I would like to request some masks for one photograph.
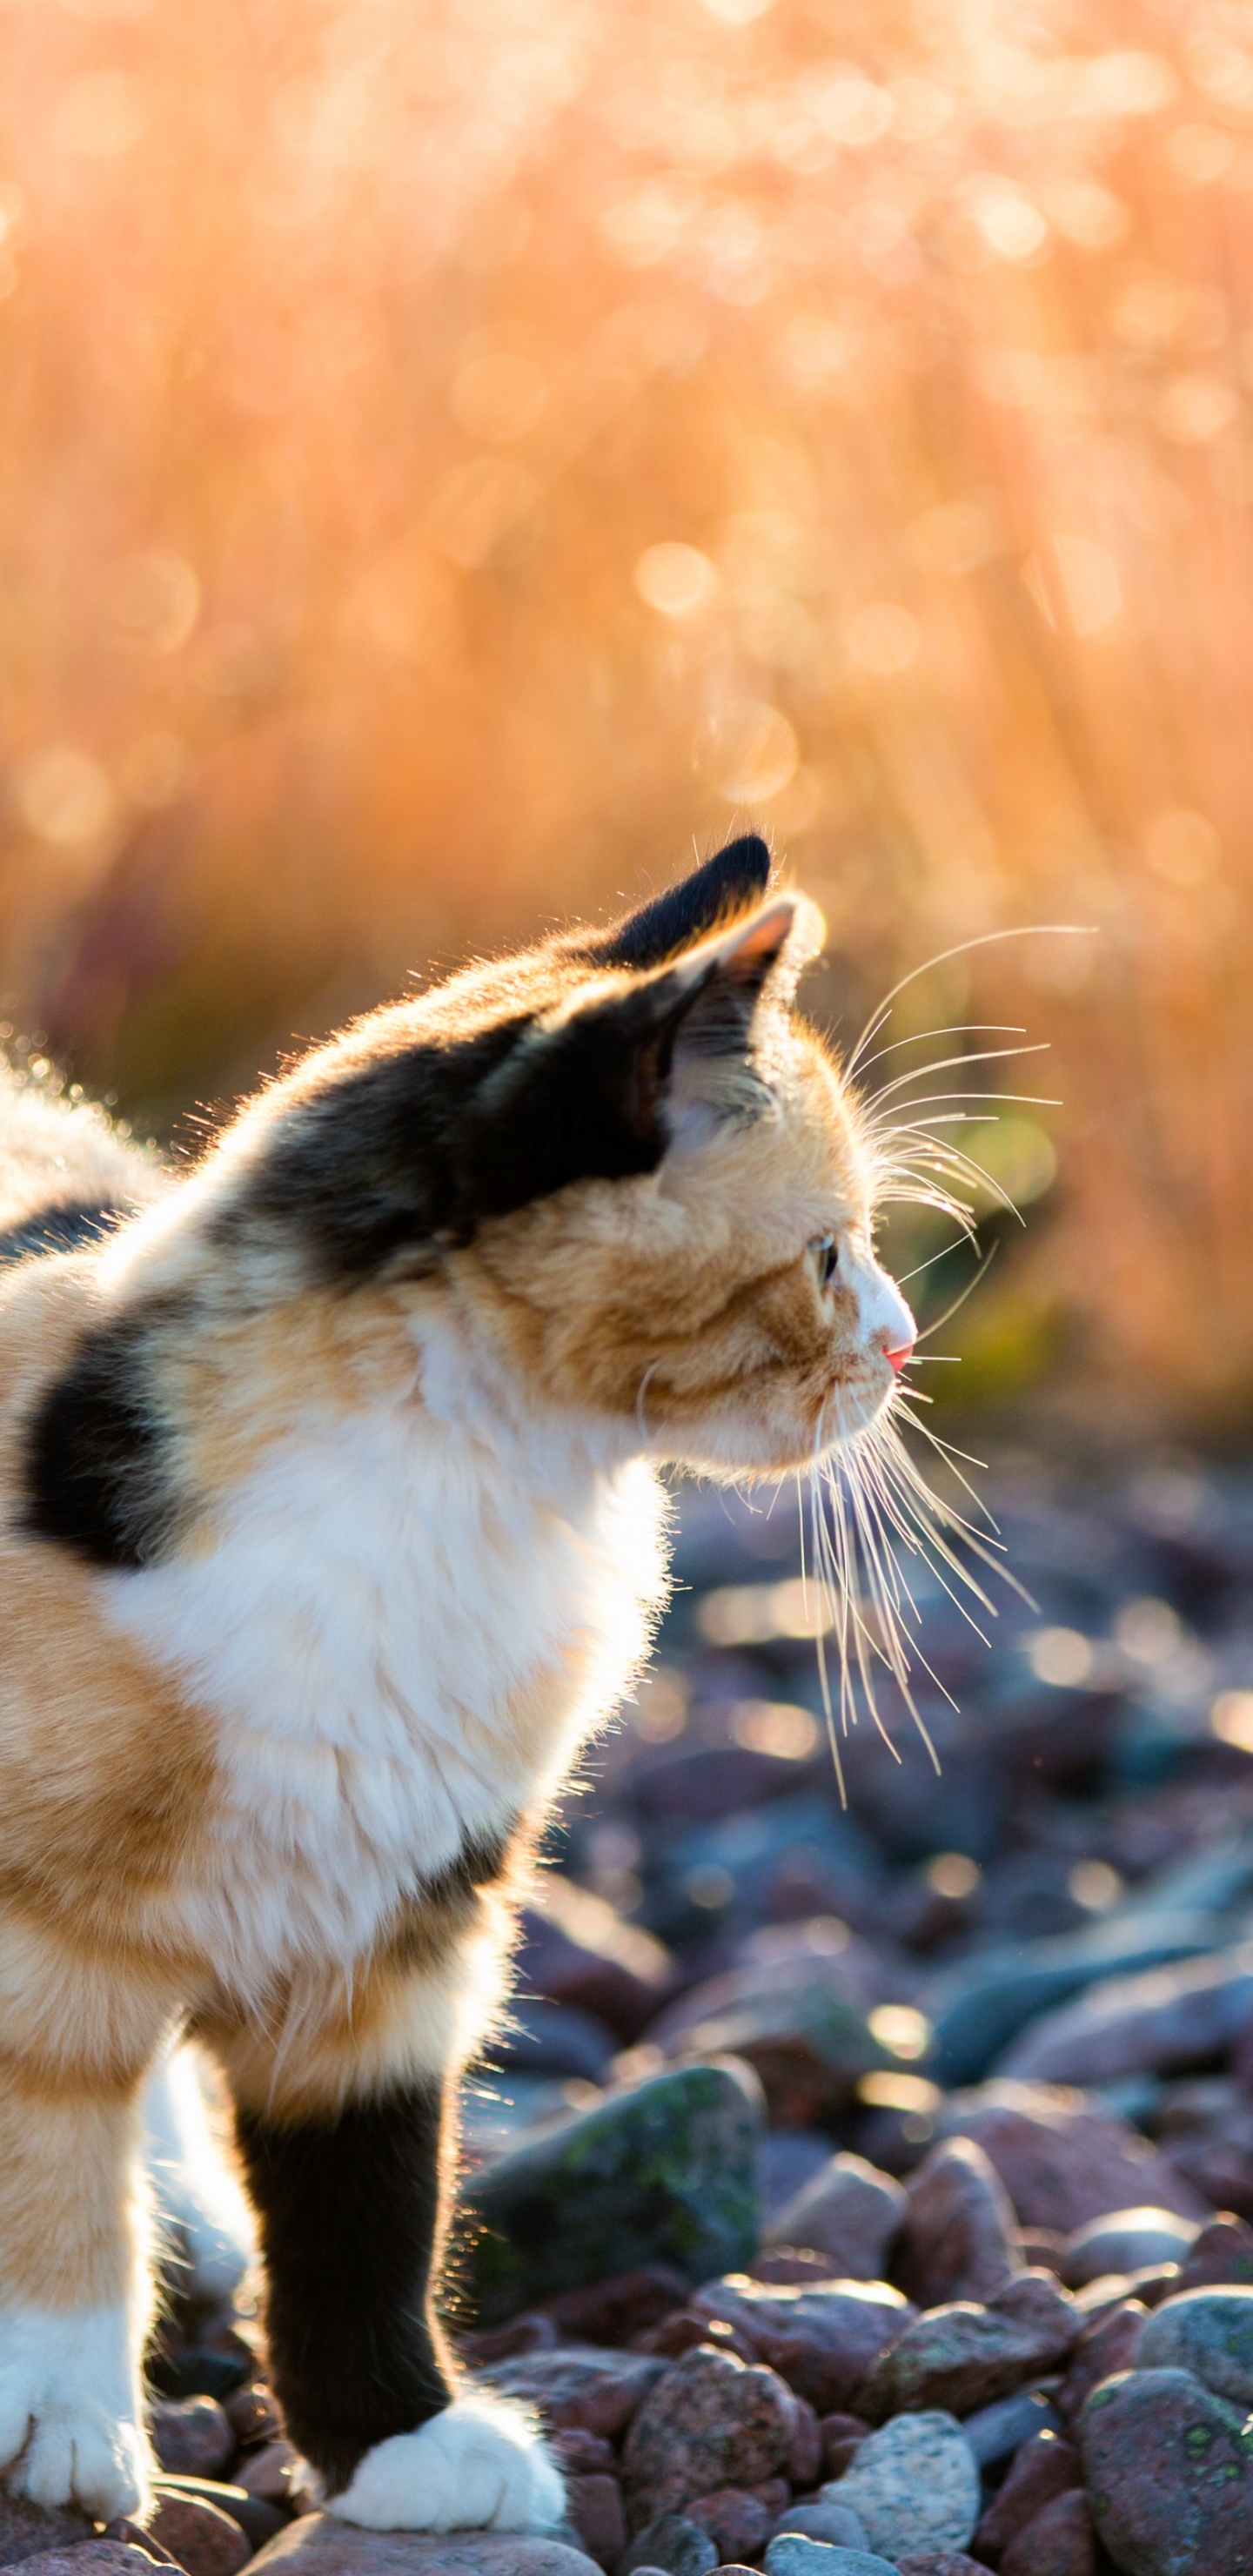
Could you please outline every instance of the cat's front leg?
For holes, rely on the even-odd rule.
[[[100,2520],[136,2511],[145,2499],[151,2461],[141,2413],[140,2358],[150,2309],[138,2167],[138,2126],[132,2087],[103,2079],[98,2068],[53,2075],[9,2056],[0,2079],[0,2469],[10,2490],[46,2507],[75,2505]]]
[[[440,2076],[381,2072],[376,2061],[347,2097],[325,2107],[282,2108],[282,2089],[259,2109],[237,2094],[237,2137],[257,2215],[268,2280],[267,2325],[272,2374],[291,2437],[319,2474],[328,2509],[346,2520],[378,2529],[544,2531],[561,2521],[564,2486],[536,2428],[523,2409],[459,2383],[433,2311],[432,2294],[441,2248],[445,2202],[444,2086]]]

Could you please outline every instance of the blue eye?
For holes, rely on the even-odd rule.
[[[826,1235],[814,1239],[809,1247],[815,1259],[820,1290],[826,1290],[834,1279],[838,1262],[838,1249],[834,1236]]]

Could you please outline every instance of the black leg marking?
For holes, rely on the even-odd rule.
[[[170,1296],[87,1331],[69,1368],[44,1391],[25,1428],[23,1528],[29,1535],[68,1544],[91,1563],[108,1568],[136,1569],[167,1552],[186,1514],[169,1466],[170,1434],[151,1375],[156,1337],[179,1323],[186,1301]]]
[[[440,2237],[442,2085],[433,2083],[349,2106],[323,2123],[280,2124],[238,2107],[235,2128],[256,2213],[268,2279],[267,2322],[273,2380],[293,2442],[324,2476],[330,2494],[344,2489],[363,2454],[385,2438],[413,2430],[448,2405],[451,2393],[431,2304],[431,2277]]]

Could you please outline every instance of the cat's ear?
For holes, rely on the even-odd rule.
[[[579,953],[597,964],[646,971],[681,955],[761,903],[769,883],[771,860],[766,843],[756,834],[736,839],[671,888],[591,940],[579,939]]]

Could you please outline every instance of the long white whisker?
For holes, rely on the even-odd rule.
[[[851,1078],[865,1046],[881,1026],[898,996],[924,974],[958,956],[971,953],[988,945],[1022,937],[1038,935],[1096,935],[1096,926],[1053,923],[1012,927],[971,938],[937,954],[902,977],[875,1008],[872,1019],[859,1037],[846,1066],[846,1078]]]

